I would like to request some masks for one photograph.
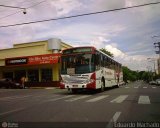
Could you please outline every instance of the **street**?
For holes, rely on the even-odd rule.
[[[18,123],[12,125],[16,125],[24,127],[28,127],[33,125],[35,127],[41,127],[37,125],[40,125],[46,127],[52,127],[56,125],[58,127],[65,127],[68,125],[73,126],[75,125],[80,127],[84,124],[88,126],[97,127],[120,127],[120,125],[113,124],[113,122],[129,122],[135,122],[142,123],[140,122],[152,123],[150,122],[160,123],[160,86],[150,85],[141,81],[137,81],[139,82],[130,83],[119,88],[113,88],[107,89],[103,92],[91,93],[86,92],[75,94],[68,93],[67,90],[61,90],[57,88],[53,89],[0,89],[0,103],[1,101],[0,110],[0,122],[5,122]],[[152,126],[155,125],[160,128],[160,124],[151,124]],[[144,124],[145,126],[150,124]],[[133,126],[136,124],[132,124]]]

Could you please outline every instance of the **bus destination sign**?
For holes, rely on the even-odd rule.
[[[89,48],[85,47],[87,48],[82,48],[68,49],[63,51],[63,54],[67,54],[78,53],[91,52],[92,52],[92,48],[88,47]]]

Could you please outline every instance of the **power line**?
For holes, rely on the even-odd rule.
[[[26,0],[24,1],[17,3],[20,4],[18,3],[22,4],[28,1],[29,0]],[[5,9],[1,11],[0,12],[6,12],[6,9]]]
[[[8,17],[16,14],[21,12],[23,11],[17,11],[13,13],[0,18],[0,20]]]
[[[115,9],[101,11],[89,13],[87,13],[76,15],[64,17],[56,18],[49,19],[36,21],[27,22],[15,24],[0,26],[0,28],[8,27],[15,26],[17,26],[24,25],[37,23],[51,21],[59,20],[66,19],[74,18],[79,17],[85,16],[98,14],[110,12],[124,10],[134,8],[146,6],[159,4],[160,2],[155,2],[157,3],[150,3],[139,5],[132,6],[128,7],[126,7]]]
[[[24,8],[13,6],[4,5],[0,5],[2,7],[14,8],[19,9],[26,9]]]
[[[35,4],[26,8],[27,9],[34,7],[42,3],[47,1],[48,0],[44,0],[39,2],[38,2]]]
[[[36,6],[42,3],[47,1],[48,0],[45,0],[38,2],[35,4],[24,9],[28,9]],[[0,20],[11,16],[21,12],[23,11],[17,11],[17,12],[10,14],[0,18]]]

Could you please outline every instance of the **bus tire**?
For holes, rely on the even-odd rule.
[[[104,78],[102,78],[101,83],[101,92],[105,91],[105,82]]]
[[[116,86],[118,89],[120,85],[119,84],[118,82]]]

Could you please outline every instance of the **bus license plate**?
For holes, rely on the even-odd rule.
[[[72,87],[77,88],[79,86],[77,85],[72,85]]]

